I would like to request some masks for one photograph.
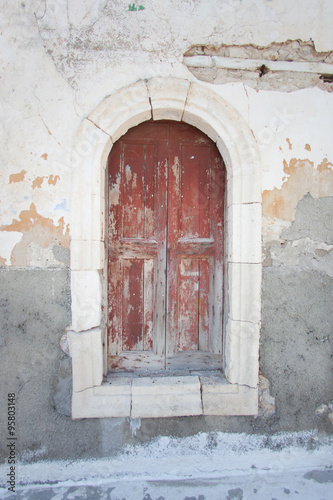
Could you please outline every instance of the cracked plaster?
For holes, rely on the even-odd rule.
[[[168,76],[176,70],[180,78],[189,73],[185,68],[181,69],[182,54],[191,46],[199,43],[221,45],[221,33],[226,44],[247,43],[266,45],[277,40],[282,42],[288,39],[300,39],[307,40],[311,37],[318,51],[330,49],[331,32],[328,21],[332,8],[327,1],[323,6],[321,11],[314,9],[311,0],[307,0],[308,6],[304,6],[304,1],[297,0],[292,7],[281,2],[277,5],[266,0],[248,0],[246,4],[237,1],[213,2],[206,0],[179,3],[175,0],[168,0],[163,3],[147,0],[142,11],[130,12],[127,4],[119,0],[93,2],[89,0],[82,2],[75,0],[45,0],[34,3],[33,11],[45,50],[52,59],[58,70],[77,92],[79,101],[83,107],[88,101],[80,95],[84,87],[89,92],[86,80],[95,88],[105,88],[103,81],[107,80],[115,91],[126,83],[122,76],[129,68],[135,79],[163,75]],[[260,30],[256,29],[260,23]]]
[[[216,84],[224,84],[230,82],[241,82],[257,89],[287,91],[293,91],[304,88],[317,86],[323,90],[333,91],[333,51],[321,52],[316,51],[313,41],[305,42],[298,40],[287,40],[286,42],[280,43],[275,42],[265,47],[252,45],[228,45],[223,44],[219,46],[205,45],[197,45],[185,52],[183,62],[198,79]]]
[[[227,44],[247,43],[250,35],[252,43],[268,45],[274,35],[282,41],[288,38],[314,39],[316,50],[332,50],[332,30],[328,22],[332,6],[331,2],[324,2],[320,16],[304,4],[279,2],[282,18],[276,12],[274,24],[266,12],[274,12],[274,4],[259,5],[250,15],[254,34],[249,32],[249,23],[244,27],[234,23],[235,3],[216,17],[217,7],[210,2],[200,2],[202,11],[212,5],[207,18],[203,19],[199,10],[193,24],[201,22],[198,30],[192,29],[191,21],[186,17],[193,7],[187,3],[181,6],[185,16],[179,16],[186,29],[175,29],[163,39],[144,39],[141,46],[136,43],[143,24],[121,10],[121,2],[114,2],[116,16],[114,22],[121,22],[120,30],[126,26],[130,36],[127,53],[120,45],[124,41],[113,37],[105,45],[105,29],[112,13],[101,13],[101,23],[93,21],[94,38],[100,37],[100,47],[96,51],[89,37],[89,17],[78,13],[69,38],[56,23],[53,30],[43,29],[43,19],[35,20],[34,11],[42,18],[46,1],[29,1],[24,9],[19,1],[8,3],[0,15],[4,21],[1,40],[4,63],[3,76],[0,83],[3,97],[1,104],[0,135],[3,146],[0,152],[3,167],[0,173],[1,183],[2,225],[9,225],[34,202],[41,216],[51,218],[55,226],[62,215],[68,224],[68,210],[54,208],[69,198],[71,169],[78,166],[83,153],[79,152],[74,162],[70,155],[76,130],[84,117],[105,97],[124,85],[155,74],[162,76],[182,76],[191,81],[195,79],[181,63],[182,54],[200,35],[205,43],[221,43],[221,31],[216,25],[223,26]],[[290,94],[258,92],[241,84],[232,84],[214,86],[214,91],[240,112],[256,137],[262,158],[264,190],[280,189],[284,182],[284,159],[288,164],[293,157],[313,162],[315,170],[323,160],[332,161],[331,120],[332,112],[331,97],[318,89],[304,90]],[[15,297],[12,307],[20,313],[17,324],[9,324],[8,330],[13,333],[4,343],[13,345],[23,367],[18,376],[19,389],[22,394],[21,419],[29,412],[39,424],[36,428],[52,428],[47,438],[47,450],[38,445],[39,438],[30,424],[22,421],[21,447],[28,449],[26,457],[38,457],[38,450],[44,449],[45,456],[83,456],[87,449],[86,440],[80,441],[82,434],[90,437],[89,452],[92,457],[99,442],[100,428],[86,421],[72,427],[48,407],[52,384],[48,380],[50,369],[54,377],[54,360],[58,354],[50,351],[50,344],[54,347],[53,335],[48,344],[44,340],[56,323],[52,321],[45,327],[34,318],[41,310],[40,301],[31,315],[29,329],[21,335],[24,327],[20,305]],[[282,371],[288,369],[279,345],[273,363],[264,331],[262,360],[271,370],[267,375],[273,383],[273,395],[278,394],[278,416],[280,423],[275,422],[275,429],[297,429],[300,421],[305,428],[315,428],[318,422],[310,418],[308,386],[303,390],[292,378],[297,368],[279,378]],[[292,319],[286,322],[283,310],[280,317],[282,329],[275,332],[278,323],[275,309],[284,297],[273,298],[268,294],[282,285],[296,297],[312,273],[293,287],[284,278],[285,265],[281,265],[276,279],[265,291],[272,306],[269,334],[269,341],[290,348],[290,340],[283,337],[286,331],[293,331]],[[319,347],[328,345],[320,337],[311,347],[307,365],[300,365],[301,378],[311,379],[313,392],[324,392],[325,374]],[[55,272],[49,269],[44,281],[40,281],[40,272],[30,271],[18,278],[16,295],[20,295],[23,284],[28,283],[25,294],[28,299],[31,289],[42,290],[41,302],[50,290],[49,276]],[[8,265],[12,250],[22,237],[22,233],[1,231],[1,262]],[[251,432],[263,425],[257,421],[209,422],[210,428],[221,426]],[[279,239],[283,231],[291,226],[291,220],[264,219],[264,229],[276,233],[272,239]],[[142,20],[148,13],[151,25],[159,16],[167,21],[171,4],[175,16],[179,14],[175,3],[167,2],[165,11],[157,12],[158,2],[153,12],[139,13]],[[168,431],[159,424],[149,419],[143,426],[141,437]],[[202,423],[183,424],[179,421],[170,424],[170,432],[189,432],[185,428],[202,430]],[[8,352],[5,368],[14,381],[17,373]],[[44,176],[61,176],[55,186],[49,185]],[[12,286],[8,275],[15,276],[18,270],[3,270],[8,276],[7,292]],[[31,184],[38,177],[44,178],[40,188],[33,190]],[[21,174],[26,172],[22,181],[10,183],[11,176]],[[36,328],[43,333],[32,340],[27,335]],[[312,234],[311,239],[319,244],[319,250],[326,251],[322,241]],[[257,23],[268,18],[268,22],[263,31],[257,29]],[[245,16],[245,2],[240,6],[239,23]],[[322,290],[322,278],[311,285],[316,290]],[[296,404],[292,406],[296,385],[300,396]],[[57,322],[62,315],[63,308],[58,308],[54,317]],[[48,1],[50,11],[62,2]],[[37,343],[42,350],[24,350]],[[297,230],[293,224],[294,232],[287,244],[291,246]],[[62,301],[68,290],[54,295]],[[164,34],[158,23],[153,32]],[[324,324],[326,307],[319,315]],[[23,306],[30,312],[31,305],[28,300]],[[44,360],[51,360],[47,367],[40,367]],[[36,389],[31,391],[31,378]],[[46,51],[53,47],[54,55]],[[58,330],[69,324],[70,318]]]
[[[265,251],[266,259],[263,265],[270,266],[297,266],[301,269],[311,269],[327,275],[333,278],[333,226],[332,221],[333,197],[324,197],[315,199],[308,193],[297,205],[296,215],[293,222],[284,227],[280,227],[280,233],[277,233],[278,238],[267,241],[267,235],[266,233]]]

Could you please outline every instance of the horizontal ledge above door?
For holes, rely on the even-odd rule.
[[[264,66],[269,70],[273,72],[283,71],[288,72],[315,73],[320,74],[333,75],[333,64],[331,64],[320,62],[307,62],[285,61],[274,61],[266,59],[250,59],[232,58],[220,56],[215,56],[201,55],[199,56],[186,56],[183,58],[183,62],[186,66],[194,68],[216,68],[238,70],[253,71],[260,70]]]

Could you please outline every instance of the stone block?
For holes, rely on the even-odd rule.
[[[228,262],[228,269],[229,297],[229,315],[232,320],[242,321],[255,323],[259,323],[261,316],[261,264],[233,263]]]
[[[201,377],[203,409],[203,415],[218,415],[222,416],[241,415],[256,415],[258,412],[258,392],[257,388],[251,388],[227,383],[217,378],[209,377]]]
[[[103,100],[97,108],[89,115],[89,119],[110,136],[113,143],[126,133],[128,129],[135,126],[144,121],[151,119],[152,115],[146,82],[140,81],[130,86],[120,90],[113,95]]]
[[[232,161],[242,165],[244,162],[244,152],[254,140],[250,130],[239,113],[233,108],[220,96],[213,92],[207,92],[206,88],[196,83],[191,83],[186,102],[183,118],[184,121],[195,126],[204,132],[215,142],[220,138],[225,144],[231,155]]]
[[[109,153],[112,147],[112,142],[110,136],[88,119],[85,119],[81,124],[80,128],[76,136],[72,153],[71,151],[72,179],[72,191],[80,193],[86,192],[97,195],[104,196],[104,182],[100,182],[104,179],[104,173]]]
[[[73,393],[72,400],[72,419],[83,418],[101,418],[124,417],[129,417],[131,412],[131,379],[123,379],[116,379],[109,383],[105,383],[98,387],[87,389],[78,393]]]
[[[206,92],[204,88],[196,84],[191,83],[186,102],[183,118],[184,121],[198,128],[208,135],[215,143],[218,137],[225,137],[226,133],[226,130],[220,117],[225,116],[227,108],[227,103],[216,94]]]
[[[225,338],[225,357],[226,361],[225,372],[228,381],[234,384],[240,384],[256,388],[258,383],[259,359],[259,334],[260,330],[259,325],[247,322],[238,321],[234,321],[229,318],[227,324]]]
[[[155,120],[166,119],[180,121],[182,118],[189,86],[190,85],[188,81],[174,78],[154,78],[149,80],[147,84],[152,107],[153,119]]]
[[[78,270],[96,270],[103,269],[104,265],[104,243],[100,241],[82,240],[74,240],[74,238],[71,242],[71,268],[73,271]]]
[[[95,270],[82,270],[78,271],[74,270],[71,273],[72,295],[72,327],[74,331],[79,332],[85,330],[89,330],[100,325],[101,317],[101,285],[99,272]]]
[[[133,379],[132,390],[132,409],[131,418],[147,418],[168,417],[198,415],[202,414],[200,383],[198,376],[176,377],[171,376],[169,377],[151,378],[146,377]]]
[[[71,196],[71,210],[73,215],[71,222],[71,235],[73,239],[82,240],[103,240],[105,221],[105,198],[94,194],[88,193],[85,189],[80,192],[74,191]]]
[[[261,203],[252,203],[250,204],[242,204],[232,205],[228,208],[227,215],[228,241],[228,253],[227,257],[229,262],[252,263],[261,263],[262,258],[261,249]]]
[[[234,168],[232,174],[228,180],[227,202],[227,206],[239,204],[261,203],[262,198],[261,187],[261,177],[255,165],[249,163],[246,165],[242,164],[242,168]]]
[[[70,330],[67,335],[69,346],[69,350],[72,360],[73,392],[78,392],[101,384],[103,377],[103,332],[99,327],[91,330],[78,333]]]

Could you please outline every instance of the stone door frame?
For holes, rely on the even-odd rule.
[[[71,269],[72,325],[67,335],[72,358],[73,380],[72,418],[113,416],[154,417],[208,414],[223,415],[257,414],[258,358],[261,311],[261,168],[257,145],[252,132],[240,114],[209,87],[176,78],[153,78],[135,83],[105,98],[82,123],[73,150],[73,166],[71,212]],[[216,143],[227,168],[226,239],[226,266],[225,277],[226,287],[223,362],[225,380],[214,380],[209,377],[191,377],[165,377],[159,381],[131,379],[102,382],[106,372],[104,345],[106,328],[105,258],[105,171],[109,153],[114,143],[130,128],[150,119],[183,121],[198,128]],[[158,407],[158,397],[165,403]],[[151,396],[155,408],[148,404]]]

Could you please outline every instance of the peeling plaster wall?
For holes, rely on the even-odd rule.
[[[263,249],[262,327],[260,352],[261,382],[260,413],[258,417],[195,417],[164,419],[145,419],[135,422],[119,419],[70,421],[71,360],[59,347],[60,338],[70,323],[69,249],[71,237],[71,208],[72,172],[86,152],[83,146],[72,154],[75,135],[82,121],[105,97],[138,80],[158,76],[169,76],[198,81],[183,63],[183,54],[193,45],[226,46],[255,45],[263,47],[292,40],[313,41],[316,52],[331,52],[333,48],[332,16],[333,4],[328,0],[319,3],[308,0],[252,0],[142,1],[143,10],[130,11],[128,2],[121,0],[34,0],[27,2],[16,0],[2,4],[0,45],[2,58],[0,139],[2,146],[0,153],[0,299],[1,399],[9,392],[16,392],[18,399],[19,454],[23,460],[108,456],[116,453],[126,444],[146,443],[156,436],[185,436],[214,431],[270,433],[306,429],[332,434],[332,281],[333,269],[332,256],[333,144],[332,139],[333,93],[313,87],[286,93],[276,85],[273,90],[256,90],[236,79],[231,83],[202,83],[222,97],[242,115],[256,138],[262,161]],[[6,458],[6,450],[1,449],[2,459]],[[1,427],[1,443],[6,439]],[[0,421],[5,419],[3,405]]]
[[[194,46],[185,53],[183,62],[197,79],[216,84],[221,84],[240,81],[244,84],[259,90],[276,90],[288,92],[315,86],[327,91],[333,91],[333,51],[317,52],[312,40],[307,42],[300,40],[288,40],[281,43],[274,42],[264,47],[253,45],[226,45],[216,46],[204,45]]]

